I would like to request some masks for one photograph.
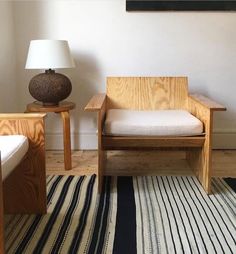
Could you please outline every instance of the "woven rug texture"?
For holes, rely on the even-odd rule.
[[[236,185],[236,179],[227,179],[213,178],[212,183],[212,195],[207,195],[202,188],[196,177],[152,176],[124,177],[104,177],[104,183],[102,193],[97,196],[97,186],[96,175],[91,176],[47,176],[47,185],[48,211],[46,215],[5,215],[6,249],[7,253],[32,254],[32,253],[55,254],[80,253],[132,254],[175,253],[218,253],[236,253],[236,194],[233,189]]]

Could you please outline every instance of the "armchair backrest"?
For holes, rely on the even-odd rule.
[[[107,80],[106,95],[107,93],[107,109],[123,109],[146,110],[171,109],[187,109],[188,89],[188,82],[187,77],[108,77]]]

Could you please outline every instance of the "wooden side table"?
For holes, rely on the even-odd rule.
[[[50,113],[48,112],[60,113],[62,119],[63,125],[63,130],[64,150],[64,160],[65,170],[69,170],[72,168],[71,157],[71,149],[70,128],[70,116],[69,111],[75,108],[75,103],[71,102],[64,101],[58,104],[60,105],[56,106],[46,106],[39,102],[35,101],[35,102],[28,104],[27,103],[26,112],[43,112]]]

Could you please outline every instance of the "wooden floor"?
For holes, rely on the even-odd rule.
[[[113,151],[108,153],[108,160],[107,167],[105,170],[105,175],[193,175],[185,159],[185,153],[178,151],[179,152],[173,151],[170,152],[162,151],[136,152],[132,151]],[[65,171],[63,161],[63,151],[47,151],[46,156],[47,174],[66,175],[90,175],[97,172],[97,151],[80,151],[72,151],[72,169]],[[220,177],[236,177],[236,150],[215,150],[213,153],[213,176]]]

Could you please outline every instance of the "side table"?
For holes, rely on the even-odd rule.
[[[62,119],[63,125],[63,130],[64,150],[64,160],[65,170],[69,170],[72,168],[71,157],[71,149],[70,128],[70,116],[69,111],[75,108],[75,103],[71,102],[64,101],[60,103],[56,106],[46,106],[39,102],[35,101],[35,102],[28,104],[27,103],[26,112],[43,112],[50,113],[48,112],[60,113]]]

